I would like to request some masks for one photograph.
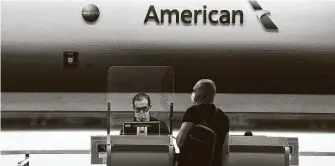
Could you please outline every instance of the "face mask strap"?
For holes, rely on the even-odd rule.
[[[197,93],[193,92],[192,91],[191,99],[193,103],[196,103],[197,102],[196,97],[197,97]]]
[[[195,96],[194,94],[194,102],[197,102],[198,102],[205,98],[203,94],[203,91],[201,91],[197,93],[194,92]],[[198,98],[200,99],[197,99],[197,101],[196,100],[196,96],[199,95],[197,96],[202,95]]]

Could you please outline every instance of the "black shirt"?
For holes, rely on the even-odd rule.
[[[186,114],[185,112],[183,119],[183,122],[191,122],[195,124],[193,125],[197,125],[204,122],[208,122],[211,126],[215,126],[213,128],[217,135],[217,140],[215,149],[214,154],[212,166],[221,166],[222,164],[222,147],[225,141],[226,136],[229,131],[230,123],[228,116],[220,109],[218,108],[213,104],[202,104],[198,106],[192,106],[186,110]]]
[[[160,135],[169,135],[170,133],[169,134],[169,129],[166,123],[165,122],[158,119],[150,116],[150,121],[159,121],[160,123]],[[150,135],[154,135],[158,134],[158,129],[156,128],[149,128],[148,130],[148,134]],[[120,132],[120,135],[124,135],[122,134],[123,132],[123,128]],[[133,121],[136,121],[136,119],[135,117]],[[130,135],[136,135],[136,133],[132,134]]]

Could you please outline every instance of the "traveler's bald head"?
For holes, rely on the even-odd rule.
[[[193,89],[195,93],[196,94],[195,99],[196,102],[207,103],[213,103],[214,101],[215,96],[216,92],[216,88],[215,84],[212,80],[208,79],[200,79],[195,85]]]

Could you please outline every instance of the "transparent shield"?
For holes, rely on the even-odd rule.
[[[136,67],[132,66],[114,66],[109,68],[108,73],[108,85],[107,102],[109,103],[110,115],[110,135],[169,135],[171,130],[171,124],[170,119],[172,116],[172,111],[174,84],[174,71],[171,67],[151,66],[140,66]]]

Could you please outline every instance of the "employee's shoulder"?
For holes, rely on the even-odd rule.
[[[153,117],[152,118],[151,116],[150,121],[159,121],[161,123],[165,123],[165,122],[157,118]]]
[[[154,117],[150,117],[150,121],[162,121],[158,119],[159,118]]]

